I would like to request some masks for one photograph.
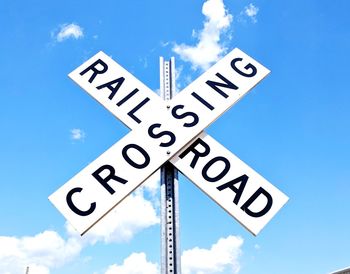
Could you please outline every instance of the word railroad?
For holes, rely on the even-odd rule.
[[[202,131],[207,127],[241,98],[268,74],[269,70],[238,49],[234,49],[227,55],[171,100],[165,101],[101,51],[68,75],[74,81],[132,130],[124,137],[81,171],[48,198],[82,235],[87,231],[167,161],[169,161],[182,173],[251,232],[256,235],[287,201],[288,197],[281,192],[211,137]]]

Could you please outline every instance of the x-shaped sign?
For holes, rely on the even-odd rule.
[[[49,197],[51,201],[73,226],[83,235],[88,230],[167,161],[169,161],[195,184],[251,232],[256,235],[288,200],[286,196],[224,147],[203,131],[207,127],[241,98],[268,74],[269,70],[238,49],[235,49],[228,54],[170,101],[165,101],[101,51],[68,75],[74,81],[132,130],[124,137],[86,167]]]

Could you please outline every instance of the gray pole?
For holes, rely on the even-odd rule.
[[[179,211],[178,188],[178,172],[171,163],[167,162],[161,168],[161,274],[180,274],[181,272],[180,250],[179,239],[180,239],[179,232],[180,225],[179,224]],[[160,57],[160,93],[163,100],[171,100],[175,92],[175,60],[173,56],[169,61],[164,61],[163,57]]]

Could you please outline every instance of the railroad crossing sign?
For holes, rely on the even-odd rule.
[[[235,49],[217,63],[170,101],[165,101],[101,51],[69,74],[70,78],[80,86],[128,127],[132,130],[124,137],[81,171],[48,198],[80,234],[84,234],[95,224],[167,161],[169,161],[203,191],[245,227],[256,236],[259,232],[287,201],[288,197],[280,191],[224,147],[203,131],[207,127],[239,100],[269,73],[269,70],[238,49]]]

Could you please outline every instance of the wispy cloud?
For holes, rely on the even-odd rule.
[[[70,130],[70,138],[75,141],[84,141],[86,136],[85,132],[82,129],[76,128]]]
[[[247,16],[251,19],[253,23],[256,23],[257,22],[257,18],[256,17],[259,11],[259,8],[255,6],[251,3],[249,5],[245,7],[244,12],[245,15]]]
[[[202,12],[205,17],[204,26],[199,32],[193,31],[193,36],[198,39],[198,43],[193,46],[185,44],[175,44],[172,50],[179,55],[182,60],[190,62],[193,69],[199,69],[205,70],[209,68],[211,64],[219,60],[220,57],[225,53],[226,49],[220,39],[223,33],[228,30],[233,19],[233,17],[226,9],[223,0],[207,0],[202,7]]]
[[[56,41],[61,42],[70,38],[72,39],[76,39],[83,38],[84,36],[83,29],[78,25],[74,23],[70,23],[72,24],[64,24],[59,27],[59,31],[53,32],[52,35],[55,39]]]

